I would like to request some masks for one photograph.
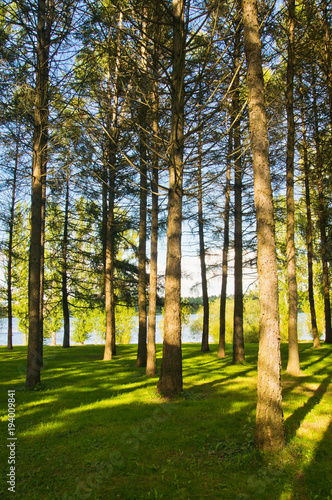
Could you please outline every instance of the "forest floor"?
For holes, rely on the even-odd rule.
[[[263,454],[254,448],[254,433],[257,369],[257,344],[246,344],[246,363],[239,365],[231,364],[231,345],[225,359],[216,358],[217,346],[212,344],[210,353],[201,354],[199,344],[187,344],[183,346],[184,393],[174,402],[167,402],[155,393],[158,377],[147,379],[144,368],[135,368],[136,345],[118,346],[116,358],[109,362],[102,361],[103,346],[74,347],[65,350],[60,347],[44,346],[45,358],[41,385],[36,391],[24,390],[26,357],[26,347],[16,347],[9,353],[4,346],[0,348],[1,369],[0,394],[2,438],[0,445],[0,462],[3,473],[0,488],[0,498],[69,500],[74,499],[114,500],[207,499],[332,500],[332,345],[325,345],[315,351],[309,343],[300,343],[300,353],[302,376],[294,377],[286,373],[287,345],[282,345],[283,370],[282,375],[284,416],[287,435],[287,448],[276,454]],[[8,391],[13,389],[16,407],[15,446],[9,447],[7,423]],[[9,491],[9,457],[15,457],[15,494]],[[160,366],[161,349],[158,345],[158,361]]]

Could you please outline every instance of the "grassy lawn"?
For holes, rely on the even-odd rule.
[[[308,342],[300,346],[302,377],[292,377],[286,374],[287,345],[282,346],[283,370],[282,374],[284,413],[287,436],[287,447],[277,455],[262,455],[253,445],[255,416],[257,344],[246,344],[246,363],[238,366],[231,365],[231,353],[223,360],[216,358],[217,346],[213,345],[210,353],[201,354],[198,343],[183,345],[184,395],[172,403],[166,402],[154,393],[158,378],[147,379],[144,369],[135,367],[136,345],[119,346],[116,358],[110,362],[102,362],[103,346],[73,347],[67,350],[57,347],[44,346],[45,364],[42,373],[42,385],[37,391],[24,390],[26,347],[16,347],[9,353],[4,346],[0,348],[1,370],[1,434],[0,461],[3,473],[0,488],[0,498],[39,499],[199,499],[316,499],[323,500],[332,499],[332,346],[326,345],[315,351]],[[16,389],[16,494],[8,492],[5,475],[9,472],[7,438],[7,389]],[[160,365],[161,346],[157,346]]]

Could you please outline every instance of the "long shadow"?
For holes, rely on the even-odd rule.
[[[324,499],[332,498],[332,445],[331,447],[332,439],[332,419],[326,431],[324,436],[317,448],[315,454],[310,463],[303,472],[301,479],[305,490],[314,492],[315,498]]]
[[[305,370],[314,365],[321,362],[322,361],[327,357],[331,355],[331,353],[332,352],[328,351],[321,356],[313,361],[306,363],[301,364],[301,368],[304,370]]]
[[[320,385],[315,391],[314,393],[303,406],[299,408],[291,415],[286,419],[285,424],[289,437],[294,437],[301,424],[301,423],[305,418],[308,413],[317,405],[319,404],[322,398],[326,392],[330,383],[332,379],[332,375],[330,374],[324,379]]]

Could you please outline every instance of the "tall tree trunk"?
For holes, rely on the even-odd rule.
[[[326,326],[325,333],[325,343],[332,343],[331,307],[330,305],[329,286],[329,280],[327,260],[327,256],[326,243],[327,243],[326,234],[326,217],[325,213],[322,217],[321,230],[321,244],[322,248],[323,270],[324,301],[325,313],[325,322]],[[329,102],[330,120],[330,124],[332,128],[332,76],[331,53],[331,22],[328,17],[327,0],[322,0],[323,14],[323,23],[325,31],[325,39],[326,71],[326,76]],[[323,196],[323,184],[321,179],[319,189],[320,207],[324,205]],[[322,209],[319,209],[321,213],[326,212]],[[320,177],[322,180],[322,176],[320,172]]]
[[[106,254],[106,243],[107,225],[108,203],[108,145],[107,147],[108,140],[106,136],[104,143],[103,156],[103,165],[101,178],[102,184],[102,226],[101,231],[103,263],[103,267],[104,289],[105,287],[105,276]],[[105,295],[105,290],[103,290],[103,291]]]
[[[157,371],[155,338],[156,328],[157,285],[158,240],[158,214],[159,210],[158,205],[159,160],[158,155],[159,112],[158,93],[158,63],[159,49],[158,45],[159,41],[160,33],[158,21],[159,15],[158,3],[156,2],[155,6],[154,17],[155,28],[154,37],[153,70],[152,101],[152,118],[153,140],[152,177],[151,191],[152,191],[151,238],[150,278],[149,286],[148,332],[147,354],[146,373],[147,376],[155,376]]]
[[[49,72],[49,55],[50,35],[54,6],[53,1],[48,3],[48,10],[45,0],[38,0],[37,50],[36,87],[35,94],[32,178],[31,211],[31,226],[29,272],[29,335],[27,361],[26,387],[31,388],[40,382],[40,369],[42,365],[42,349],[43,341],[42,320],[43,268],[45,205],[44,206],[45,195],[48,130],[48,94]]]
[[[323,24],[325,39],[325,52],[326,74],[326,81],[328,93],[329,102],[330,122],[332,128],[332,76],[331,53],[331,20],[329,19],[327,6],[328,4],[327,0],[322,0],[323,20]]]
[[[157,154],[154,154],[153,166],[152,169],[152,209],[151,232],[151,251],[150,270],[149,293],[148,327],[147,361],[146,372],[147,376],[155,376],[157,368],[156,361],[156,347],[155,343],[156,321],[157,289],[157,268],[158,246],[158,158]],[[158,125],[153,118],[153,122],[154,136],[158,129]]]
[[[308,292],[310,309],[312,333],[313,337],[313,343],[315,348],[320,348],[320,340],[318,332],[314,298],[313,275],[313,256],[312,233],[311,203],[310,192],[310,168],[308,158],[308,148],[306,135],[306,131],[303,98],[303,89],[302,82],[300,82],[300,106],[301,110],[302,132],[303,140],[302,138],[303,156],[304,175],[306,204],[307,224],[306,236],[307,254],[308,276]]]
[[[168,216],[167,239],[167,250],[165,288],[165,306],[163,356],[158,387],[159,392],[170,398],[175,396],[182,391],[182,362],[181,339],[181,235],[182,213],[183,179],[184,126],[184,88],[185,54],[186,39],[184,21],[185,0],[173,0],[173,57],[172,88],[171,95],[172,103],[169,174]]]
[[[115,309],[114,276],[115,244],[115,193],[116,171],[116,153],[119,134],[118,121],[118,105],[119,83],[120,56],[121,48],[121,34],[123,18],[123,13],[119,12],[118,30],[114,76],[113,95],[113,104],[110,85],[110,72],[111,68],[110,59],[108,61],[108,102],[109,110],[106,145],[108,170],[108,193],[105,250],[105,264],[104,268],[105,278],[105,303],[106,325],[106,334],[103,360],[111,360],[116,353],[115,324]]]
[[[245,359],[243,329],[243,293],[242,284],[243,278],[242,223],[242,173],[241,146],[240,127],[241,123],[240,116],[240,77],[239,73],[242,25],[241,20],[241,6],[242,0],[237,0],[237,24],[235,36],[234,51],[234,66],[236,74],[234,81],[234,90],[232,100],[232,115],[234,130],[233,134],[234,138],[234,153],[235,159],[234,163],[235,175],[234,195],[235,197],[235,225],[234,246],[235,254],[234,277],[234,314],[233,337],[233,363],[242,363]]]
[[[222,268],[222,281],[221,288],[220,311],[220,326],[219,335],[218,358],[225,358],[225,338],[226,316],[227,288],[228,262],[229,238],[229,226],[230,204],[230,196],[231,188],[230,184],[231,174],[231,159],[233,148],[233,127],[231,126],[229,130],[228,145],[227,164],[226,177],[225,196],[224,219],[224,236],[223,245]]]
[[[260,334],[258,362],[257,403],[255,440],[258,447],[263,450],[271,450],[280,448],[285,445],[285,439],[281,389],[281,366],[277,266],[274,217],[269,159],[269,148],[266,117],[264,84],[262,68],[261,47],[256,0],[243,0],[243,12],[244,40],[247,64],[247,77],[251,142],[254,176],[254,193],[257,223],[257,262],[259,281],[260,323]]]
[[[15,161],[13,179],[12,192],[10,212],[9,229],[8,259],[7,274],[7,290],[8,312],[8,338],[7,347],[9,351],[13,349],[12,337],[13,333],[12,320],[13,322],[12,309],[12,269],[13,247],[14,223],[15,214],[16,198],[17,182],[18,164],[19,158],[20,132],[20,126],[19,124],[18,134],[16,138],[16,142]]]
[[[142,25],[141,63],[141,67],[142,75],[140,89],[141,95],[138,115],[139,119],[140,167],[140,205],[139,228],[138,270],[138,305],[139,321],[138,344],[137,360],[136,367],[146,366],[147,354],[147,324],[146,301],[146,287],[147,283],[146,276],[146,250],[147,228],[147,148],[146,144],[147,112],[147,104],[144,102],[147,98],[147,80],[146,76],[147,66],[147,36],[146,31],[147,27],[144,19]],[[146,5],[143,10],[143,17],[145,20],[147,13]]]
[[[198,117],[198,155],[197,170],[198,198],[198,217],[199,239],[199,250],[201,271],[203,306],[203,327],[201,347],[201,352],[209,352],[209,305],[207,281],[205,254],[204,229],[203,206],[202,179],[202,133],[201,126],[202,122],[201,117],[201,105],[202,107],[201,88],[199,92]]]
[[[324,197],[324,192],[322,168],[322,157],[320,141],[320,134],[318,122],[316,86],[316,80],[315,69],[313,66],[313,79],[312,83],[313,91],[313,101],[314,119],[315,135],[316,157],[316,170],[318,194],[318,211],[321,245],[322,270],[323,276],[324,311],[325,313],[325,343],[332,343],[331,313],[330,296],[329,290],[330,286],[329,281],[329,275],[327,259],[327,244],[326,227],[327,223],[326,208]]]
[[[298,348],[297,327],[297,291],[296,268],[295,237],[295,226],[294,185],[294,157],[295,135],[294,113],[293,109],[294,51],[295,15],[295,0],[288,0],[288,45],[287,68],[286,104],[288,133],[287,138],[286,176],[287,190],[286,196],[287,202],[287,264],[288,286],[288,301],[289,305],[288,322],[288,340],[289,346],[287,372],[296,375],[300,373],[299,352]]]
[[[70,192],[69,187],[69,166],[66,173],[66,193],[65,202],[64,225],[63,233],[62,250],[62,306],[64,322],[64,330],[63,343],[62,347],[66,348],[70,347],[70,320],[68,300],[68,293],[67,282],[68,278],[67,273],[67,262],[68,240],[69,207],[69,196]]]

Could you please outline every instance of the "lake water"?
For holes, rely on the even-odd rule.
[[[182,343],[201,343],[201,336],[192,335],[190,331],[190,324],[183,326],[182,339]],[[300,313],[298,316],[298,323],[300,339],[306,341],[310,341],[311,339],[310,335],[305,332],[305,321],[306,319],[304,314]],[[7,319],[0,319],[0,346],[7,346]],[[18,331],[17,324],[17,320],[13,318],[13,345],[23,345],[23,334]],[[162,336],[159,327],[159,323],[162,318],[162,315],[157,315],[156,320],[157,320],[156,337],[156,343],[162,343]],[[97,340],[93,334],[84,344],[100,344],[102,343],[98,337]],[[63,330],[61,330],[57,333],[56,340],[57,345],[62,345],[63,335]],[[136,329],[134,334],[131,339],[131,344],[137,344],[137,338],[138,334]],[[45,345],[51,345],[51,339],[45,339]],[[197,317],[194,313],[191,317],[191,322]],[[213,343],[214,341],[210,336],[209,342]],[[78,345],[73,342],[71,340],[71,345]]]
[[[200,343],[201,340],[200,336],[195,336],[190,333],[190,324],[183,326],[182,337],[182,343]],[[7,346],[7,336],[8,334],[7,319],[0,319],[0,346]],[[18,323],[17,319],[13,319],[13,345],[23,345],[23,334],[18,331],[17,324]],[[156,320],[156,343],[163,343],[161,332],[159,328],[159,323],[162,318],[162,315],[157,315]],[[100,338],[95,339],[95,335],[92,335],[84,344],[101,344]],[[63,328],[57,333],[56,340],[57,345],[62,345],[63,337]],[[138,338],[137,340],[138,335],[137,328],[130,341],[131,344],[137,344]],[[44,343],[47,345],[51,345],[51,339],[45,339]],[[191,320],[195,319],[197,315],[191,315]],[[71,345],[79,345],[72,342],[71,340]],[[208,341],[213,342],[212,337]]]

